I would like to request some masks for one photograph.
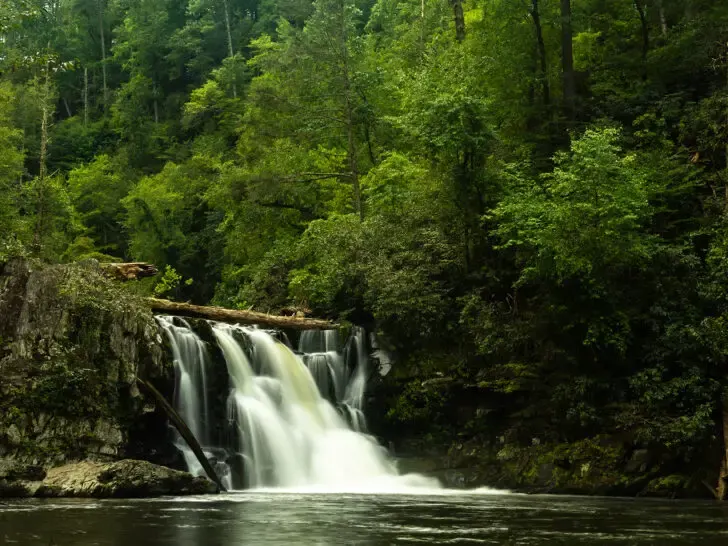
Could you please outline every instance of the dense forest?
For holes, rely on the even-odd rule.
[[[720,449],[722,398],[728,382],[728,6],[722,0],[4,0],[0,8],[0,259],[21,254],[48,262],[144,260],[166,270],[159,283],[143,288],[184,301],[274,312],[287,306],[377,329],[381,345],[398,357],[401,377],[453,379],[471,385],[500,408],[469,424],[471,434],[478,434],[492,417],[514,442],[578,443],[607,434],[669,453],[684,464]],[[432,409],[448,401],[413,382],[397,400],[395,419],[432,426]]]

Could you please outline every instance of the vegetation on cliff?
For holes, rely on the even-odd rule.
[[[0,383],[0,456],[39,465],[50,465],[89,458],[115,458],[129,454],[146,455],[164,449],[164,418],[157,418],[159,429],[144,437],[144,428],[153,418],[154,406],[139,393],[136,381],[138,376],[168,383],[171,369],[167,367],[160,336],[149,309],[143,301],[104,276],[97,264],[41,266],[19,258],[0,265],[0,371],[4,380]],[[136,443],[143,440],[148,443],[140,449]]]
[[[442,435],[449,443],[460,432],[494,449],[548,446],[619,445],[622,465],[647,448],[658,479],[677,473],[715,485],[724,446],[721,420],[727,380],[728,260],[728,7],[720,0],[561,0],[482,0],[439,2],[428,0],[9,0],[0,7],[0,257],[24,253],[52,263],[107,256],[170,266],[157,290],[184,300],[265,311],[296,305],[321,315],[377,326],[384,346],[398,354],[388,429]],[[584,458],[553,456],[575,472]],[[69,393],[79,378],[68,377]]]

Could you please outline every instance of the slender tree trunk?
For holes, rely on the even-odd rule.
[[[724,213],[728,216],[728,138],[725,143],[725,169],[724,174],[725,194]],[[726,93],[728,93],[728,44],[726,47],[725,57],[726,83]],[[728,127],[728,107],[726,110],[726,124]]]
[[[564,105],[566,113],[568,119],[573,120],[575,117],[575,81],[573,57],[572,13],[571,6],[571,0],[560,0],[561,10],[562,44],[562,69],[563,87]]]
[[[451,4],[453,8],[456,38],[458,42],[462,42],[465,37],[465,28],[464,13],[462,4],[462,0],[450,0]]]
[[[635,0],[633,2],[639,16],[641,26],[642,42],[642,76],[643,80],[647,80],[647,59],[650,45],[649,24],[646,11],[645,6],[641,4],[641,0]]]
[[[644,6],[639,2],[642,0],[634,0],[633,4],[638,14],[641,23],[642,45],[642,54],[643,60],[646,60],[649,50],[650,43],[649,32],[649,24]]]
[[[218,486],[218,492],[227,490],[212,466],[199,443],[188,426],[179,414],[169,403],[159,391],[149,382],[141,378],[137,377],[137,381],[151,393],[164,412],[193,452],[198,461],[210,480]]]
[[[342,0],[340,7],[340,22],[342,35],[341,50],[342,67],[343,71],[344,99],[344,112],[347,131],[347,156],[351,178],[353,191],[354,209],[362,221],[363,219],[363,211],[358,168],[354,113],[349,66],[348,38],[347,34],[344,5]]]
[[[662,35],[666,37],[668,30],[667,20],[663,0],[656,0],[656,6],[658,13]]]
[[[64,97],[62,100],[64,107],[69,118],[73,115],[68,102],[66,98]]]
[[[89,111],[88,96],[88,68],[84,67],[84,83],[83,92],[84,114],[84,126],[88,126],[88,115]]]
[[[41,132],[39,166],[39,173],[37,191],[38,202],[33,243],[35,250],[40,254],[42,247],[42,241],[45,219],[45,190],[47,171],[47,153],[49,138],[50,106],[50,66],[46,64],[44,81],[42,89],[41,102]]]
[[[724,393],[722,403],[722,424],[723,446],[723,455],[716,492],[716,497],[721,501],[728,499],[728,394]]]
[[[357,151],[355,135],[355,128],[352,103],[351,102],[349,74],[348,76],[348,68],[345,73],[345,100],[347,133],[347,154],[353,189],[354,197],[354,209],[363,221],[363,211],[359,178],[357,156]]]
[[[223,0],[225,21],[227,38],[228,50],[229,57],[232,59],[234,56],[233,43],[232,39],[231,26],[230,14],[228,0]],[[233,97],[237,99],[237,84],[236,80],[237,76],[237,72],[234,73],[233,90]]]
[[[425,14],[425,0],[421,0],[420,5],[420,44],[423,51],[424,51],[425,39],[425,29],[426,25]]]
[[[104,4],[105,0],[98,0],[98,18],[100,37],[101,49],[102,73],[103,83],[102,81],[103,91],[103,98],[104,108],[107,108],[108,98],[107,73],[105,34],[104,13]]]
[[[550,86],[548,78],[547,55],[540,17],[539,0],[532,0],[532,9],[531,13],[534,24],[537,43],[538,54],[540,66],[539,69],[539,76],[542,92],[543,105],[549,106],[550,102]]]

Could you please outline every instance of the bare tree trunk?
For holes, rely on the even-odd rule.
[[[106,55],[105,33],[104,16],[104,4],[105,0],[98,0],[98,18],[100,37],[102,61],[103,91],[103,98],[104,108],[107,108],[108,98],[107,76]]]
[[[421,0],[420,5],[420,17],[421,21],[420,36],[420,44],[423,51],[424,51],[425,37],[425,28],[426,24],[425,15],[425,0]]]
[[[358,168],[356,139],[355,138],[355,125],[350,76],[349,67],[349,54],[347,40],[347,35],[344,4],[342,0],[340,12],[340,21],[342,33],[341,53],[342,61],[345,109],[344,113],[347,130],[347,155],[353,190],[354,208],[360,219],[363,220],[363,211]]]
[[[456,38],[458,42],[462,42],[465,38],[465,27],[464,14],[462,4],[462,0],[450,0],[454,13],[454,20],[455,26]]]
[[[347,130],[348,150],[347,152],[352,182],[354,197],[354,207],[361,220],[363,220],[363,211],[360,186],[358,174],[357,153],[354,130],[354,125],[352,107],[348,91],[349,84],[347,80],[346,86],[347,90],[346,104],[347,116]]]
[[[88,115],[89,111],[88,98],[88,68],[84,67],[84,86],[83,91],[84,113],[84,126],[88,126]]]
[[[188,426],[175,409],[171,406],[160,392],[149,382],[137,377],[137,381],[151,393],[164,412],[193,452],[202,467],[210,480],[217,485],[219,491],[226,491],[225,487],[207,458],[201,446]]]
[[[572,19],[571,0],[560,0],[561,10],[562,44],[562,69],[563,85],[564,105],[568,120],[573,120],[575,117],[575,80],[573,58],[573,42]]]
[[[50,67],[47,62],[45,70],[45,76],[42,90],[41,103],[41,134],[39,164],[39,172],[37,192],[38,204],[33,243],[35,250],[40,254],[42,247],[42,236],[44,230],[45,214],[45,190],[47,171],[47,153],[49,137],[50,107]]]
[[[724,175],[725,193],[724,214],[728,215],[728,138],[725,143],[725,168]],[[728,44],[726,48],[724,60],[724,67],[726,71],[726,92],[728,92]],[[726,110],[726,124],[728,127],[728,107]]]
[[[532,9],[531,13],[534,24],[536,36],[539,60],[540,65],[539,70],[540,72],[539,77],[541,85],[543,104],[548,107],[550,103],[550,85],[548,79],[547,54],[542,29],[539,6],[539,0],[532,0]]]
[[[47,157],[48,137],[49,115],[47,83],[43,99],[41,119],[41,135],[40,148],[39,171],[39,176],[42,180],[47,176]]]
[[[668,28],[666,15],[664,7],[663,0],[656,0],[656,5],[658,13],[662,35],[666,36],[668,32]]]
[[[647,80],[647,59],[650,45],[649,28],[649,23],[644,5],[640,4],[641,0],[634,0],[633,4],[638,13],[641,25],[642,41],[642,74],[643,80]]]
[[[274,315],[248,310],[235,310],[212,306],[201,306],[153,298],[146,298],[153,311],[188,317],[203,318],[224,322],[247,324],[255,324],[268,326],[301,330],[311,330],[334,329],[339,325],[326,320],[294,316]]]
[[[641,25],[642,39],[642,53],[643,59],[646,59],[649,51],[650,40],[649,37],[649,24],[644,6],[640,4],[640,0],[634,0],[634,5],[636,10],[637,10]]]
[[[66,98],[64,97],[62,100],[64,107],[69,118],[73,116],[70,106]]]
[[[234,56],[233,44],[231,30],[231,25],[229,7],[228,0],[223,0],[225,21],[227,37],[228,51],[229,57],[232,59]],[[234,74],[233,89],[233,97],[237,99],[237,84],[236,79],[237,77],[237,73]]]
[[[726,500],[728,497],[728,394],[724,393],[722,403],[722,424],[723,446],[723,458],[721,462],[721,466],[719,475],[719,479],[716,490],[716,497],[720,500]]]

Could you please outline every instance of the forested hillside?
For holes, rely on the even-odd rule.
[[[671,454],[667,464],[700,469],[721,450],[721,399],[728,382],[728,91],[728,4],[719,0],[18,0],[0,2],[0,260],[19,253],[55,263],[89,258],[148,261],[168,270],[156,290],[182,300],[269,311],[291,306],[377,328],[384,346],[400,356],[400,377],[442,377],[472,386],[493,406],[468,423],[469,435],[488,434],[494,425],[512,442],[576,443],[608,434],[634,446]],[[446,395],[417,383],[402,393],[390,417],[412,429],[437,426],[440,407],[451,405]]]

